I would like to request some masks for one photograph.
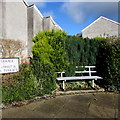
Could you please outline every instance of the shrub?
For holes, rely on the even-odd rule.
[[[65,43],[66,33],[60,30],[51,30],[53,31],[48,31],[40,32],[33,38],[33,42],[35,43],[32,50],[33,50],[33,54],[34,58],[36,56],[41,56],[38,58],[42,61],[44,60],[45,62],[49,61],[48,62],[54,65],[55,72],[56,71],[65,71],[66,66],[70,65],[69,64],[67,60],[66,60]]]
[[[31,60],[31,61],[33,73],[36,77],[36,92],[37,90],[36,94],[37,96],[41,96],[42,95],[51,93],[56,87],[56,75],[54,69],[53,65],[52,67],[51,64],[47,63],[42,63],[38,61],[40,60],[35,60],[34,58],[32,59]]]
[[[38,86],[39,90],[38,95],[48,94],[52,92],[56,87],[56,73],[54,72],[60,71],[64,71],[66,67],[69,63],[66,61],[65,56],[66,58],[64,38],[66,37],[66,33],[60,30],[51,30],[53,31],[49,31],[39,32],[33,39],[34,44],[32,48],[33,55],[33,59],[32,57],[31,62],[32,70],[37,79]]]
[[[51,30],[53,31],[49,31],[39,32],[33,39],[34,44],[32,48],[33,56],[34,57],[30,59],[30,64],[25,63],[20,65],[20,70],[18,73],[3,75],[4,81],[2,88],[3,92],[3,94],[2,98],[3,102],[8,102],[24,100],[32,98],[36,96],[42,96],[40,95],[50,94],[57,86],[61,85],[61,83],[57,84],[56,81],[56,72],[60,71],[64,71],[66,72],[66,76],[72,76],[75,74],[76,66],[95,65],[97,66],[97,71],[99,76],[103,77],[103,80],[98,80],[98,84],[102,86],[103,87],[113,90],[120,90],[120,56],[120,40],[117,38],[112,37],[108,38],[102,38],[98,37],[94,39],[84,38],[80,38],[73,36],[67,36],[65,32],[58,30]],[[71,87],[73,89],[76,87],[81,87],[81,88],[86,86],[86,83],[77,82],[73,82],[71,83],[66,83],[67,87]],[[78,68],[78,70],[82,70],[82,68]]]
[[[7,102],[18,101],[25,100],[35,97],[36,93],[35,82],[35,78],[30,71],[30,69],[28,69],[28,65],[26,64],[22,64],[20,67],[20,71],[21,72],[17,73],[17,77],[15,72],[15,77],[10,78],[7,83],[5,81],[2,85],[2,101],[6,103],[6,102],[9,103]],[[11,75],[14,76],[14,74]]]
[[[102,87],[109,88],[113,89],[120,90],[120,80],[119,82],[120,78],[120,61],[119,63],[120,59],[120,43],[118,38],[110,37],[108,38],[104,38],[100,40],[99,52],[98,52],[99,54],[97,58],[97,70],[99,75],[103,77],[103,80],[99,81],[99,82]]]
[[[19,82],[21,83],[10,85],[12,86],[7,86],[3,85],[2,100],[4,102],[8,102],[17,101],[26,100],[34,97],[35,96],[34,92],[35,92],[34,86],[34,82],[33,79],[28,79],[28,81],[24,82]]]
[[[75,73],[75,67],[78,66],[92,65],[96,65],[96,58],[98,54],[98,47],[99,45],[98,40],[94,39],[85,38],[81,38],[74,36],[68,36],[65,41],[65,49],[67,53],[67,58],[70,64],[67,69],[66,71],[68,71],[67,74],[67,76],[73,76]]]
[[[98,80],[98,83],[103,87],[112,89],[120,90],[120,80],[119,82],[120,76],[120,55],[120,42],[119,38],[114,37],[110,37],[106,38],[98,37],[94,39],[84,38],[80,38],[73,36],[68,36],[65,41],[65,47],[68,56],[68,60],[70,63],[70,64],[67,69],[67,76],[73,76],[75,73],[75,66],[94,65],[96,65],[97,69],[97,75],[103,77],[103,80]]]

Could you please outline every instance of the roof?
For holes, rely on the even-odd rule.
[[[53,16],[46,16],[48,17],[43,17],[47,19],[47,18],[51,18],[49,19],[53,22],[54,26],[56,24],[52,17]]]
[[[43,16],[36,6],[37,5],[33,4],[29,5],[25,0],[23,0],[24,4],[28,7],[26,8],[31,8],[32,6],[43,19]]]
[[[29,6],[27,2],[24,0],[23,0],[24,4],[28,7]]]
[[[60,27],[58,28],[62,30],[62,28],[53,20],[52,16],[48,16],[43,18],[45,19],[49,18],[55,26],[56,27]]]
[[[58,27],[60,27],[58,28],[62,30],[62,28],[53,20],[52,16],[44,17],[43,16],[36,6],[37,5],[33,4],[29,5],[25,0],[22,0],[27,7],[28,8],[34,7],[34,8],[38,13],[41,17],[45,19],[46,18],[50,18],[50,19],[55,26]]]
[[[82,30],[81,29],[82,32],[88,28],[99,20],[101,19],[105,19],[105,20],[109,21],[118,25],[120,25],[120,23],[113,20],[107,18],[103,16],[101,16],[93,22],[85,28]]]

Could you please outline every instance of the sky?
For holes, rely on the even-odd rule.
[[[34,4],[35,4],[44,17],[51,16],[52,16],[55,22],[69,35],[76,35],[77,33],[81,33],[81,30],[88,26],[90,24],[94,21],[101,16],[103,16],[118,22],[118,2],[108,1],[107,0],[103,2],[102,0],[99,2],[91,2],[85,1],[87,2],[82,2],[78,0],[74,1],[76,2],[71,1],[69,2],[68,0],[65,2],[60,0],[56,1],[57,0],[52,0],[52,2],[43,0],[40,2],[37,0],[25,0],[27,1],[29,5]]]

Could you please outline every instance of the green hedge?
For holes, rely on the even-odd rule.
[[[115,37],[111,37],[107,38],[96,38],[98,39],[100,44],[97,58],[97,64],[96,62],[98,74],[103,77],[103,80],[99,81],[99,84],[103,87],[110,90],[120,90],[120,39],[119,39]]]
[[[98,37],[94,39],[84,38],[79,38],[75,36],[68,36],[65,41],[65,48],[68,55],[67,58],[70,64],[70,66],[68,66],[67,72],[67,76],[73,76],[75,73],[75,66],[93,65],[95,65],[97,68],[97,75],[103,77],[103,80],[98,80],[98,84],[102,87],[113,90],[120,90],[120,61],[120,39],[115,37],[111,37],[105,38]]]
[[[98,47],[99,45],[98,40],[94,39],[84,38],[85,39],[74,36],[68,36],[65,41],[65,48],[68,56],[68,60],[70,64],[70,66],[68,68],[67,76],[71,76],[75,74],[75,66],[79,66],[92,65],[96,65],[96,57],[98,54]]]
[[[8,79],[10,80],[8,81],[4,81],[6,82],[2,83],[2,101],[6,103],[10,102],[15,101],[27,100],[32,98],[36,96],[36,91],[35,84],[34,80],[35,82],[35,78],[31,72],[28,64],[22,64],[20,67],[20,71],[16,76],[16,72],[15,74],[13,73],[14,74],[9,74],[9,79],[8,76],[7,74],[7,79]],[[11,76],[13,77],[10,77]]]
[[[33,56],[34,57],[30,59],[30,64],[22,64],[20,68],[20,72],[10,76],[6,76],[6,79],[8,79],[7,83],[3,83],[2,89],[3,91],[3,102],[9,102],[30,99],[36,96],[40,96],[42,95],[49,94],[58,86],[56,82],[56,78],[57,76],[56,72],[60,71],[64,71],[66,72],[66,76],[73,76],[75,73],[75,66],[95,65],[97,68],[97,75],[103,77],[103,80],[99,80],[97,81],[100,86],[111,90],[120,90],[120,43],[118,38],[111,37],[109,38],[98,38],[98,37],[94,39],[85,38],[81,38],[74,36],[67,36],[66,33],[60,30],[51,30],[53,31],[49,31],[39,32],[33,39],[34,44],[32,48]],[[78,87],[78,84],[80,87],[80,83],[68,83],[67,86],[73,88],[74,86]]]

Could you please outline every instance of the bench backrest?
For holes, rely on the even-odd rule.
[[[61,77],[63,77],[63,74],[66,72],[58,72],[56,73],[60,74]]]
[[[92,70],[97,67],[95,66],[76,66],[76,68],[84,68],[84,70],[80,71],[82,70],[78,71],[75,71],[75,73],[89,73],[89,76],[91,76],[91,73],[96,73],[96,71]]]
[[[89,76],[92,76],[91,73],[96,73],[96,71],[92,70],[97,67],[95,66],[76,66],[76,68],[84,68],[84,70],[75,71],[76,74],[85,73],[89,73]],[[65,75],[65,72],[58,72],[56,73],[60,74],[60,75],[62,78],[64,73]]]

